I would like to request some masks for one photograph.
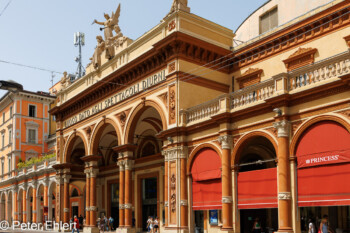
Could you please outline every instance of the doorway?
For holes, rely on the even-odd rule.
[[[74,216],[80,217],[79,216],[79,207],[77,206],[72,206],[72,218],[74,218]]]
[[[261,225],[261,231],[267,233],[271,233],[278,230],[278,221],[275,220],[278,219],[278,209],[276,208],[272,208],[270,209],[241,209],[240,212],[240,220],[241,232],[244,233],[250,233],[252,230],[255,219],[258,218]]]
[[[203,233],[204,231],[204,211],[194,211],[194,217],[195,229],[195,233]]]
[[[142,179],[141,183],[142,187],[142,198],[141,196],[142,204],[142,227],[143,231],[147,231],[147,220],[149,216],[153,218],[158,217],[157,204],[157,197],[158,199],[157,192],[157,177],[151,177],[153,178],[148,178]]]

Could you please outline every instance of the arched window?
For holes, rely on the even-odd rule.
[[[78,190],[74,188],[73,189],[71,197],[78,197],[79,195]]]

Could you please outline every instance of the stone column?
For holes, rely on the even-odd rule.
[[[46,181],[44,188],[44,195],[43,199],[44,203],[43,202],[44,207],[43,218],[45,219],[42,219],[42,222],[46,222],[44,221],[48,220],[48,206],[49,206],[48,201],[48,181]],[[47,217],[45,217],[46,215]]]
[[[70,213],[69,192],[69,184],[71,176],[66,174],[63,175],[64,183],[64,210],[63,208],[64,212],[63,222],[65,223],[69,223]]]
[[[97,204],[96,187],[96,178],[98,171],[98,169],[91,168],[90,179],[90,226],[95,227],[97,226],[96,222],[97,214],[97,209],[96,202]]]
[[[17,187],[13,190],[14,196],[13,200],[14,204],[14,220],[17,221],[19,220],[19,216],[18,203],[18,189]]]
[[[221,144],[222,150],[222,180],[221,178],[222,186],[222,221],[223,223],[222,230],[228,230],[232,231],[233,229],[232,216],[232,178],[230,166],[231,156],[232,138],[233,137],[229,135],[225,135],[223,136],[219,136],[219,139],[218,139]]]
[[[132,172],[134,161],[132,160],[125,160],[125,187],[124,206],[124,213],[125,219],[124,224],[126,228],[132,228]]]
[[[181,189],[180,198],[180,202],[181,220],[180,218],[181,224],[181,228],[187,229],[188,227],[188,209],[187,182],[187,174],[186,169],[187,159],[185,158],[181,158],[180,161],[180,191]]]
[[[238,195],[237,190],[238,184],[237,180],[238,176],[238,172],[239,168],[238,167],[234,167],[234,168],[232,171],[232,188],[233,198],[231,199],[235,200],[233,202],[233,212],[232,210],[233,218],[233,231],[236,232],[240,232],[240,213],[238,207]]]
[[[85,217],[86,223],[85,221],[86,226],[90,226],[90,171],[89,169],[85,169],[86,179],[86,187],[85,191],[86,195],[86,202]]]
[[[278,120],[272,125],[277,129],[278,139],[278,149],[277,153],[278,161],[278,208],[279,232],[293,232],[291,219],[292,214],[291,207],[291,198],[290,177],[289,154],[289,122],[285,120]]]
[[[36,192],[36,186],[33,187],[33,192],[32,196],[33,200],[32,205],[32,222],[35,223],[37,222],[37,200],[36,195],[37,197]]]
[[[165,164],[164,173],[165,173],[164,178],[164,201],[165,217],[165,227],[169,226],[168,225],[168,162],[169,161],[165,160]]]
[[[26,193],[26,188],[25,186],[23,191],[22,198],[22,207],[23,223],[26,223],[27,221],[27,205],[26,200],[27,202]]]
[[[124,187],[125,187],[124,183],[125,177],[124,179],[125,171],[125,161],[123,160],[118,162],[119,168],[119,228],[125,226],[124,217]]]

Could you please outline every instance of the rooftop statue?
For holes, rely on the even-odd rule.
[[[102,37],[103,36],[97,36],[96,39],[98,43],[96,47],[93,55],[94,56],[89,59],[93,62],[92,63],[93,66],[96,70],[101,64],[101,55],[102,53],[105,49],[105,43]]]
[[[115,25],[118,25],[120,13],[121,8],[120,7],[120,3],[115,13],[113,12],[112,11],[111,17],[107,14],[105,12],[104,16],[106,20],[106,21],[102,22],[98,22],[95,18],[94,23],[105,26],[100,30],[104,29],[104,39],[106,40],[113,36],[113,29]]]
[[[173,0],[173,1],[170,11],[167,16],[168,16],[173,13],[180,10],[184,11],[189,13],[190,12],[190,8],[186,5],[188,5],[188,1],[186,0]]]

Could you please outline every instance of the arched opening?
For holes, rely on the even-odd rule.
[[[23,200],[22,202],[23,196],[23,189],[19,189],[17,197],[18,201],[17,199],[18,213],[18,221],[23,222]]]
[[[8,224],[12,224],[13,218],[13,193],[11,190],[9,193],[8,191],[7,200],[7,221],[10,223]]]
[[[240,225],[242,233],[249,233],[256,223],[255,222],[256,218],[259,226],[263,231],[278,230],[278,215],[277,184],[276,150],[274,145],[268,138],[261,135],[256,135],[244,140],[239,149],[237,150],[235,167],[238,172],[237,177],[237,185],[238,207],[240,215]]]
[[[222,196],[221,167],[222,165],[220,155],[216,151],[211,148],[206,147],[199,150],[194,156],[190,165],[190,172],[192,180],[192,209],[194,212],[194,222],[197,229],[200,229],[200,232],[204,232],[204,224],[206,224],[205,219],[209,218],[209,223],[212,225],[219,226],[222,206]]]
[[[31,223],[33,222],[33,187],[29,187],[27,191],[26,209],[27,211],[27,221]]]
[[[43,223],[44,221],[44,187],[42,184],[38,186],[37,193],[37,209],[36,207],[37,213],[37,222],[39,223]]]
[[[48,193],[48,220],[51,221],[55,221],[56,219],[56,186],[56,182],[52,182],[49,186]]]
[[[304,130],[298,139],[295,150],[295,154],[297,158],[297,179],[298,205],[300,213],[301,222],[301,230],[306,229],[305,219],[311,219],[318,227],[323,215],[329,215],[329,228],[338,230],[336,232],[347,232],[350,228],[350,222],[345,219],[344,216],[350,216],[350,186],[343,183],[350,179],[350,133],[344,126],[334,121],[326,120],[315,122]]]
[[[70,173],[71,177],[69,183],[69,218],[71,218],[75,215],[79,216],[82,215],[86,216],[85,207],[85,202],[83,202],[83,196],[81,193],[81,191],[85,185],[86,181],[86,175],[84,172],[85,164],[82,159],[87,153],[86,149],[86,145],[81,135],[77,133],[69,142],[67,153],[67,159],[70,159],[66,162],[70,163]],[[79,196],[72,196],[73,189],[77,189],[79,192]]]
[[[1,198],[0,201],[0,217],[1,221],[5,220],[6,216],[5,205],[6,201],[6,197],[4,192],[2,192],[0,198]]]
[[[126,129],[126,142],[134,148],[132,152],[135,163],[139,164],[140,169],[149,169],[150,164],[151,165],[158,168],[151,173],[137,176],[136,196],[135,199],[138,203],[139,208],[135,210],[136,212],[131,214],[136,218],[136,228],[140,231],[147,231],[147,220],[148,216],[156,217],[157,215],[162,222],[164,218],[164,213],[159,204],[161,202],[159,190],[160,190],[160,167],[164,165],[164,159],[160,152],[163,145],[162,141],[155,136],[165,128],[163,128],[164,122],[157,108],[149,105],[146,102],[145,106],[139,106],[131,116]]]

